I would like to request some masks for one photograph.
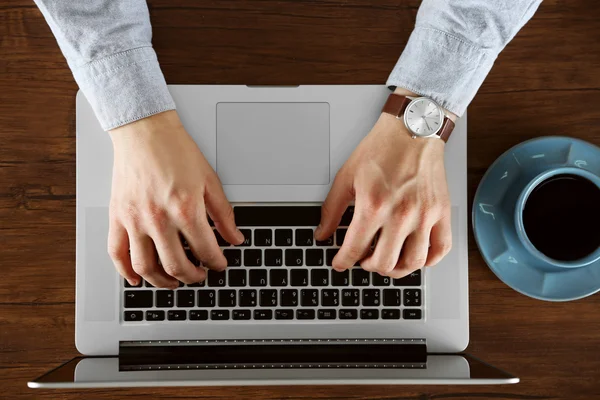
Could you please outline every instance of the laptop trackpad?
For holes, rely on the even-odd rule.
[[[217,103],[217,173],[224,185],[263,185],[292,184],[327,185],[330,181],[329,160],[330,152],[330,112],[328,103]]]

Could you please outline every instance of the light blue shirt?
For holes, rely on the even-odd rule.
[[[169,92],[151,43],[152,33],[146,0],[35,0],[52,30],[80,88],[90,103],[104,130],[109,130],[163,111],[175,109],[175,104]],[[414,30],[399,60],[387,80],[387,86],[398,86],[433,99],[448,110],[461,116],[486,77],[499,53],[534,14],[542,0],[424,0],[419,9]]]

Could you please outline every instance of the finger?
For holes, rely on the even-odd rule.
[[[429,238],[431,229],[421,229],[414,232],[408,236],[402,247],[399,260],[394,268],[388,275],[393,278],[398,279],[424,266],[427,259],[429,244]]]
[[[163,269],[166,273],[179,281],[189,284],[203,281],[206,277],[206,272],[201,268],[196,267],[186,256],[181,243],[178,231],[173,229],[157,235],[153,238]]]
[[[181,232],[187,240],[190,248],[198,260],[200,260],[205,267],[216,270],[224,270],[227,266],[227,261],[219,246],[214,233],[208,222],[205,213],[201,212],[197,214],[196,222],[187,224],[183,222],[179,224]]]
[[[381,230],[374,250],[372,254],[361,261],[360,264],[363,269],[385,275],[394,269],[399,259],[402,247],[407,235],[402,227],[393,226],[387,225]]]
[[[327,197],[321,207],[321,220],[319,225],[315,231],[315,238],[318,240],[324,240],[331,236],[339,224],[343,215],[354,196],[351,178],[341,171],[336,176]]]
[[[174,278],[170,276],[159,266],[154,243],[150,237],[144,234],[130,234],[129,236],[132,267],[134,271],[155,287],[176,289],[178,287],[178,283]]]
[[[210,183],[207,187],[205,197],[206,207],[209,215],[218,231],[225,240],[231,244],[238,245],[244,241],[244,236],[239,230],[236,225],[233,210],[223,191],[221,183],[215,175],[215,183]]]
[[[432,227],[430,238],[430,246],[427,259],[425,263],[426,266],[431,266],[435,265],[441,261],[443,257],[447,255],[452,248],[451,217],[445,217]]]
[[[356,264],[369,253],[372,241],[381,226],[372,216],[368,215],[361,206],[361,202],[357,200],[354,215],[347,232],[341,247],[332,262],[334,269],[341,271],[350,268]]]
[[[140,282],[141,278],[133,269],[131,264],[131,260],[129,252],[129,238],[126,229],[117,221],[111,219],[109,224],[108,245],[108,252],[119,274],[123,277],[133,286],[137,286]]]

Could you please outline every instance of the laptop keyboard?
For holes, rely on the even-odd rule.
[[[129,323],[144,321],[214,321],[321,320],[329,322],[351,320],[419,320],[424,318],[422,304],[424,280],[420,269],[401,279],[394,279],[365,271],[358,266],[343,272],[336,272],[331,267],[332,261],[343,241],[354,210],[349,207],[334,235],[323,242],[314,240],[314,229],[320,221],[320,206],[234,206],[236,222],[246,239],[240,246],[230,246],[215,229],[215,234],[228,262],[228,268],[222,272],[209,271],[205,282],[186,285],[181,283],[176,290],[157,289],[147,282],[141,282],[136,288],[123,281],[123,321]],[[184,247],[189,259],[196,265],[200,265],[184,242]]]

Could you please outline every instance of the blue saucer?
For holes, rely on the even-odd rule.
[[[480,251],[487,264],[500,280],[515,290],[532,298],[550,301],[567,301],[579,299],[600,291],[600,258],[584,266],[573,268],[559,268],[546,263],[535,255],[522,240],[524,234],[518,232],[518,225],[515,217],[519,200],[523,198],[523,193],[535,179],[553,171],[569,173],[573,171],[600,177],[600,148],[580,140],[564,137],[543,137],[522,143],[512,148],[499,157],[490,167],[482,179],[475,195],[472,213],[473,226],[475,238]]]

